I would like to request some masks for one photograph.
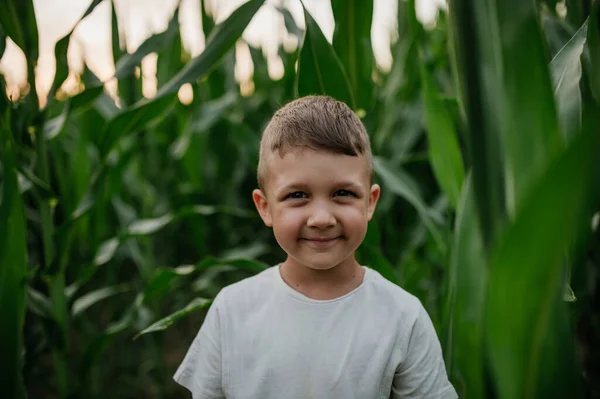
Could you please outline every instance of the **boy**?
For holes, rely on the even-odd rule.
[[[216,297],[197,336],[174,377],[176,381],[190,390],[195,398],[238,398],[259,399],[282,398],[356,399],[395,398],[458,398],[447,378],[439,342],[429,317],[417,298],[384,279],[379,273],[357,263],[354,254],[364,238],[380,194],[380,187],[372,183],[373,167],[369,138],[360,120],[345,104],[325,96],[309,96],[294,101],[277,111],[263,133],[259,155],[258,186],[251,196],[264,223],[272,228],[277,242],[288,255],[284,262],[257,275],[224,288]]]

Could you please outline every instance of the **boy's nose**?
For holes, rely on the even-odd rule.
[[[307,221],[307,227],[325,228],[336,225],[336,220],[332,212],[327,209],[327,207],[322,206],[318,207],[314,207]]]

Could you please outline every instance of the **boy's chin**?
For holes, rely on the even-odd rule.
[[[287,258],[292,261],[290,263],[295,267],[299,266],[316,271],[325,271],[333,269],[338,266],[344,263],[344,259],[297,259],[297,258],[289,259],[290,257]]]

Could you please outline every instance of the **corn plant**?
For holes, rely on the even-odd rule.
[[[598,368],[600,333],[598,314],[599,216],[598,178],[600,89],[600,5],[589,0],[531,1],[449,0],[448,11],[440,10],[435,27],[423,26],[416,17],[414,0],[399,0],[392,69],[380,70],[371,47],[373,1],[331,1],[335,27],[331,44],[306,8],[302,30],[285,7],[277,7],[289,33],[298,37],[299,49],[279,52],[285,74],[274,82],[267,73],[267,61],[261,49],[249,47],[254,67],[253,94],[242,96],[234,75],[234,46],[259,7],[275,7],[261,0],[248,0],[221,23],[216,25],[204,1],[199,0],[206,48],[194,59],[183,49],[176,6],[166,30],[150,37],[132,53],[126,53],[114,6],[111,15],[112,48],[119,98],[110,96],[99,79],[85,66],[77,92],[65,93],[62,86],[69,73],[67,54],[73,30],[55,44],[56,75],[43,108],[34,89],[39,34],[31,0],[3,0],[0,18],[0,58],[8,38],[21,48],[27,58],[28,84],[20,98],[8,98],[0,75],[0,311],[1,325],[0,397],[187,397],[170,379],[216,294],[224,286],[257,273],[282,260],[284,255],[253,209],[250,193],[255,186],[260,133],[277,107],[300,95],[327,94],[344,101],[359,114],[371,136],[377,181],[383,186],[382,198],[358,254],[359,260],[419,297],[432,317],[443,345],[448,373],[461,398],[599,397]],[[157,53],[157,94],[150,99],[142,96],[142,58]],[[193,101],[182,104],[176,93],[185,84],[192,85]],[[85,19],[104,0],[93,0],[79,21]]]

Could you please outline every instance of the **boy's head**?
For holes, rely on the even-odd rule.
[[[304,265],[316,270],[325,270],[346,262],[355,262],[354,253],[364,238],[368,222],[371,218],[380,193],[379,185],[372,185],[373,164],[368,135],[361,121],[345,104],[327,96],[309,96],[295,100],[277,111],[265,130],[261,141],[258,172],[259,189],[253,191],[253,200],[265,224],[273,227],[275,237],[282,248],[288,255],[287,262]]]
[[[369,137],[362,123],[358,117],[347,105],[328,96],[309,96],[300,98],[289,103],[276,112],[263,133],[260,146],[259,161],[257,177],[259,188],[264,189],[269,172],[269,161],[275,155],[283,156],[287,151],[299,148],[309,148],[314,150],[353,156],[362,155],[366,159],[370,183],[372,181],[373,165]]]

